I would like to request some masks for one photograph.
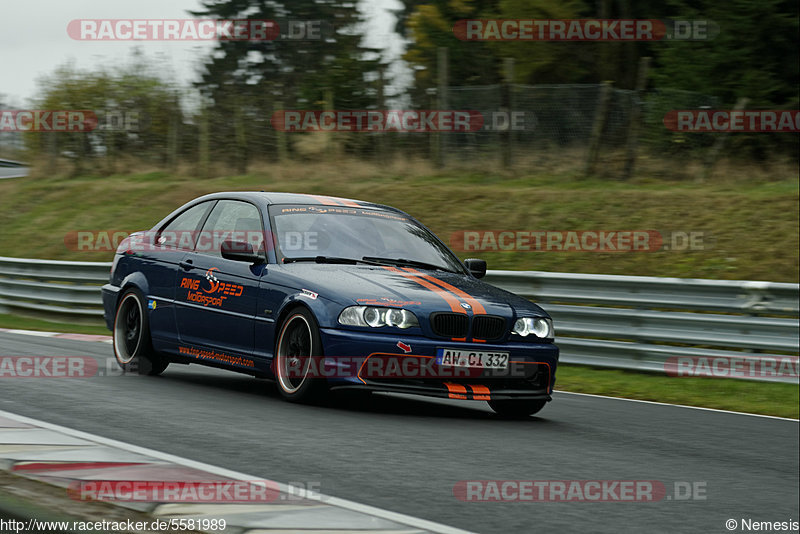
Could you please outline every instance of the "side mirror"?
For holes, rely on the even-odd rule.
[[[486,261],[481,259],[470,258],[464,260],[464,264],[471,274],[477,278],[482,278],[485,276],[487,269],[487,265]]]
[[[227,259],[255,264],[264,263],[264,256],[254,251],[253,247],[250,243],[239,241],[225,240],[221,245],[221,254],[223,258]]]

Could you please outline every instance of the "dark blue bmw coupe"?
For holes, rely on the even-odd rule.
[[[323,397],[328,391],[343,389],[407,393],[466,400],[486,400],[498,414],[523,417],[537,412],[551,399],[558,357],[551,319],[538,305],[478,280],[486,273],[486,262],[474,258],[461,262],[434,234],[408,214],[387,206],[334,197],[283,193],[235,192],[206,195],[187,203],[149,230],[131,235],[116,251],[109,283],[102,287],[106,323],[112,331],[116,360],[125,369],[156,375],[171,363],[198,363],[274,379],[286,400],[306,402]]]

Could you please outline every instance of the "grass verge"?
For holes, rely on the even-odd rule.
[[[0,314],[0,328],[28,330],[51,332],[61,332],[87,334],[107,335],[111,335],[110,331],[105,327],[102,320],[98,320],[97,325],[87,325],[59,322],[54,322],[40,319],[25,317],[9,314]]]
[[[797,384],[760,382],[745,380],[720,378],[668,377],[663,375],[612,369],[599,369],[586,366],[562,364],[557,369],[557,390],[678,404],[792,418],[800,418],[800,389]]]
[[[348,197],[393,205],[414,215],[448,243],[465,231],[613,231],[652,230],[662,233],[670,248],[652,252],[524,251],[507,250],[462,252],[459,256],[486,258],[490,268],[521,270],[798,282],[798,182],[796,177],[722,178],[704,183],[668,179],[638,179],[626,181],[582,177],[570,172],[537,170],[511,173],[479,169],[439,170],[392,162],[382,165],[343,161],[275,164],[253,169],[249,174],[201,179],[163,172],[66,178],[38,176],[0,181],[0,256],[96,261],[110,261],[114,252],[70,249],[65,238],[80,231],[132,231],[148,229],[183,203],[205,193],[229,190],[285,191]],[[701,237],[690,249],[683,240],[690,232]]]

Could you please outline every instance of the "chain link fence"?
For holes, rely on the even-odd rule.
[[[694,92],[670,90],[656,90],[640,95],[635,91],[609,88],[607,103],[603,104],[604,84],[586,84],[530,85],[512,84],[508,86],[459,87],[449,88],[447,100],[451,109],[471,109],[479,111],[485,118],[485,127],[477,133],[447,135],[443,142],[446,156],[443,161],[460,161],[507,153],[506,162],[535,162],[559,160],[578,169],[585,165],[593,135],[598,134],[597,142],[600,150],[599,167],[611,172],[621,165],[636,119],[633,110],[640,105],[638,150],[646,154],[681,153],[687,157],[702,160],[705,151],[720,134],[673,132],[664,125],[664,118],[668,111],[686,109],[713,109],[721,104],[715,97]],[[518,118],[508,130],[501,128],[506,114]]]
[[[616,171],[622,163],[633,126],[638,119],[638,153],[673,158],[676,153],[700,161],[719,134],[674,132],[666,128],[663,119],[670,110],[714,108],[722,104],[716,98],[694,92],[658,89],[643,94],[596,84],[572,85],[538,85],[502,84],[470,87],[449,87],[444,98],[430,91],[428,105],[418,104],[414,108],[434,110],[444,102],[446,109],[478,111],[483,117],[483,127],[473,132],[286,132],[277,130],[270,118],[284,107],[276,98],[265,96],[259,101],[234,101],[224,104],[195,106],[194,111],[177,110],[173,115],[154,117],[133,106],[98,113],[98,127],[87,133],[28,132],[24,133],[0,132],[0,153],[10,158],[33,160],[55,169],[57,161],[73,165],[73,174],[87,171],[120,172],[134,161],[168,169],[186,164],[202,176],[210,173],[209,167],[222,166],[229,172],[244,173],[252,163],[345,156],[385,161],[394,158],[427,158],[443,166],[490,161],[506,166],[536,162],[562,163],[562,168],[584,169],[593,142],[597,145],[597,175]],[[339,110],[335,93],[330,91],[331,102],[314,102],[315,109]],[[633,113],[638,105],[642,113]]]

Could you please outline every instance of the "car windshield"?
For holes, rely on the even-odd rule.
[[[334,208],[311,206],[272,206],[271,211],[273,226],[282,263],[305,261],[353,263],[435,269],[464,273],[458,258],[430,232],[411,219],[400,214],[361,208]]]

